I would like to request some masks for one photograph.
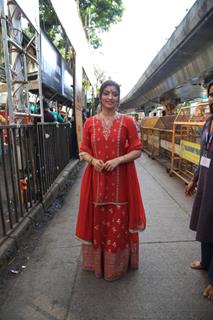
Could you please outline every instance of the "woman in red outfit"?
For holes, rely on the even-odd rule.
[[[141,156],[142,145],[138,137],[137,129],[133,119],[127,115],[123,115],[117,112],[120,99],[120,86],[115,82],[110,80],[103,83],[100,89],[100,112],[96,115],[86,120],[83,131],[83,139],[80,148],[80,157],[88,162],[82,181],[81,189],[80,202],[76,231],[76,235],[82,242],[83,269],[87,270],[91,270],[95,272],[96,277],[104,277],[105,280],[114,280],[119,278],[126,273],[129,265],[133,268],[138,268],[139,260],[139,246],[138,231],[145,229],[146,221],[145,214],[135,167],[134,160]]]

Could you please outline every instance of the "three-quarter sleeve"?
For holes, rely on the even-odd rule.
[[[80,147],[80,155],[82,155],[84,153],[92,154],[91,137],[91,133],[92,125],[91,118],[90,118],[85,121],[83,129],[83,134],[82,141]]]
[[[142,150],[142,144],[139,138],[136,125],[134,121],[130,116],[126,116],[126,119],[125,119],[128,135],[127,134],[128,148],[128,152],[135,150]]]

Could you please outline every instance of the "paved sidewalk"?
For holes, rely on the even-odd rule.
[[[33,234],[27,245],[28,258],[25,269],[21,273],[16,275],[8,273],[0,285],[0,320],[109,320],[209,320],[213,320],[213,303],[202,297],[202,291],[207,283],[207,274],[203,271],[195,271],[190,269],[189,265],[192,259],[199,258],[200,252],[199,243],[194,241],[195,234],[188,229],[189,217],[193,200],[185,197],[183,192],[184,184],[176,177],[169,177],[165,168],[155,161],[143,154],[141,159],[137,160],[137,166],[147,217],[147,230],[140,236],[140,269],[136,271],[130,271],[124,278],[114,282],[107,282],[101,279],[96,279],[92,273],[82,271],[80,267],[80,246],[74,235],[75,220],[78,207],[81,174],[79,173],[75,183],[67,195],[62,208],[56,212],[53,218],[39,234]]]

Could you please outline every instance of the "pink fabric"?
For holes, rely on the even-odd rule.
[[[97,278],[101,278],[102,276],[105,280],[112,281],[118,279],[124,275],[127,271],[129,267],[133,269],[138,269],[139,261],[139,246],[138,242],[131,242],[130,247],[122,250],[116,253],[106,252],[102,251],[101,249],[95,250],[92,245],[88,245],[82,244],[82,266],[83,270],[90,271],[94,271]]]

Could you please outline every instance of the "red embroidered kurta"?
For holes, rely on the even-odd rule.
[[[135,167],[133,162],[120,165],[110,172],[105,171],[97,172],[93,167],[88,165],[85,172],[82,180],[79,211],[76,232],[76,236],[88,244],[83,246],[83,268],[94,270],[97,277],[104,275],[105,279],[112,280],[121,276],[127,270],[129,259],[132,266],[137,268],[138,264],[138,236],[137,231],[145,229],[146,221],[145,214]],[[110,128],[105,127],[99,115],[89,118],[85,123],[83,133],[83,139],[80,149],[81,153],[85,152],[97,159],[101,159],[105,162],[123,155],[133,150],[142,150],[142,145],[139,139],[136,127],[132,118],[126,115],[116,114],[113,122]],[[105,257],[102,266],[101,258],[102,254]]]

